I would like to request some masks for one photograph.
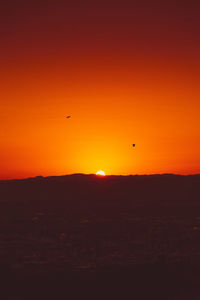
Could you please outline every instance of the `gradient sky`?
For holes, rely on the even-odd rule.
[[[153,1],[149,0],[137,1],[68,1],[21,1],[7,0],[0,8],[0,156],[0,178],[19,178],[40,175],[55,175],[75,173],[95,173],[99,170],[104,170],[106,174],[126,174],[173,173],[188,174],[200,172],[200,18],[200,5],[195,1]],[[72,119],[66,119],[65,115],[72,115]],[[132,148],[132,143],[136,143],[136,148]]]

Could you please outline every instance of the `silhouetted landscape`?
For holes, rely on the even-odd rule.
[[[93,175],[76,174],[67,176],[53,177],[39,177],[20,180],[0,181],[0,261],[1,291],[2,299],[112,299],[190,299],[195,300],[200,299],[200,175],[183,176],[170,174],[145,176],[112,176],[100,177]]]

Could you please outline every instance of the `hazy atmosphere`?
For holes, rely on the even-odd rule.
[[[0,271],[2,300],[79,300],[83,299],[92,300],[200,300],[200,83],[200,2],[193,0],[140,0],[68,0],[64,1],[8,0],[0,4],[0,229]]]
[[[0,178],[20,178],[39,175],[56,175],[76,173],[95,173],[101,169],[107,174],[135,174],[170,173],[191,174],[200,172],[200,137],[199,128],[200,92],[199,79],[200,61],[199,57],[200,45],[199,31],[200,27],[199,8],[197,1],[122,1],[75,1],[71,2],[35,1],[16,1],[12,0],[1,3],[0,16],[1,35],[0,78],[0,125],[1,129],[0,144]],[[66,115],[71,115],[71,119],[66,119]],[[134,142],[136,147],[131,147]]]

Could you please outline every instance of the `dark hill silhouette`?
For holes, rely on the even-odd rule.
[[[38,204],[47,210],[65,207],[65,205],[73,207],[77,210],[83,210],[93,209],[97,212],[101,209],[106,213],[113,209],[113,204],[116,212],[117,209],[124,210],[131,209],[152,215],[157,214],[159,215],[176,213],[181,215],[186,214],[199,214],[198,209],[200,205],[200,175],[195,175],[185,176],[166,174],[162,175],[126,176],[112,176],[100,177],[93,175],[74,174],[72,175],[53,177],[38,177],[20,180],[0,181],[0,200],[2,205],[6,203],[12,205],[16,203],[23,206],[26,205],[37,208]]]
[[[186,299],[199,299],[200,295],[199,281],[200,265],[200,175],[181,176],[169,174],[145,176],[112,176],[100,177],[93,175],[74,174],[65,176],[53,177],[38,177],[20,180],[8,180],[0,181],[0,275],[2,279],[2,294],[5,294],[4,299],[78,299],[82,298],[93,299]]]

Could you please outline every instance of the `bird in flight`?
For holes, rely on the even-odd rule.
[[[135,147],[135,144],[132,144],[133,147]]]
[[[69,115],[65,117],[68,119],[72,117]]]

